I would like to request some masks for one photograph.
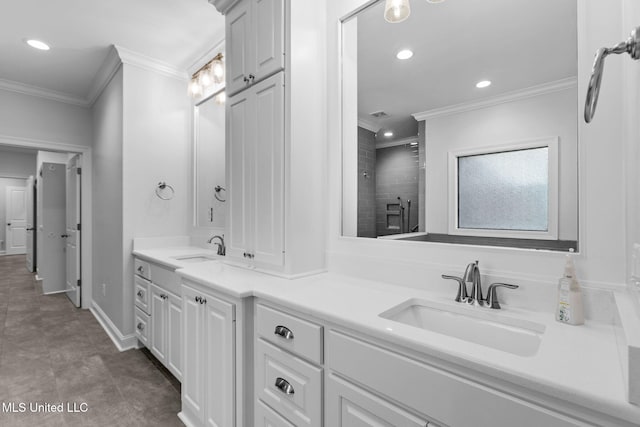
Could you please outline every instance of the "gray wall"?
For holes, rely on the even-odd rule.
[[[418,147],[406,144],[391,147],[378,149],[376,156],[376,228],[379,236],[406,232],[418,223],[419,202],[418,197],[419,185],[418,174],[419,168]],[[394,205],[390,211],[397,211],[398,197],[402,198],[402,203],[405,208],[404,221],[405,226],[404,230],[397,228],[388,228],[389,224],[400,226],[399,216],[389,212],[389,205]],[[411,200],[410,222],[407,222],[409,217],[407,200]]]
[[[358,127],[358,213],[357,236],[376,238],[376,159],[375,134],[371,131]]]

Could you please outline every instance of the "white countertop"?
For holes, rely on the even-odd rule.
[[[222,257],[217,255],[215,251],[209,249],[191,246],[182,246],[178,247],[171,247],[147,249],[142,249],[134,250],[133,254],[137,257],[144,260],[156,263],[171,269],[177,269],[187,267],[194,264],[183,258],[202,256],[215,259],[221,259]]]
[[[582,326],[574,326],[557,323],[551,313],[520,310],[505,306],[496,316],[514,317],[543,324],[545,328],[538,352],[532,357],[523,357],[383,318],[378,315],[412,298],[423,299],[459,307],[452,299],[454,295],[446,295],[328,273],[292,280],[277,277],[219,262],[213,261],[190,264],[176,271],[180,276],[236,298],[255,296],[395,344],[508,381],[535,391],[640,425],[640,407],[628,403],[614,326],[603,323],[589,322]],[[160,263],[167,263],[167,253],[174,257],[176,248],[138,251],[136,255]],[[487,310],[468,306],[469,310]],[[162,257],[153,258],[156,253]]]

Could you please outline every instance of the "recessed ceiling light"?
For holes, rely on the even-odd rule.
[[[446,1],[444,0],[427,0],[428,3],[440,3]]]
[[[30,39],[26,41],[28,45],[36,49],[43,50],[50,50],[50,46],[43,42],[38,40]]]
[[[399,51],[396,56],[398,59],[405,60],[410,58],[413,56],[413,52],[412,51],[408,49],[404,49],[404,50]]]
[[[391,137],[393,136],[393,132],[389,131],[388,131],[384,133],[384,136],[387,137]]]
[[[477,88],[485,88],[491,85],[492,83],[492,82],[488,80],[485,80],[478,82],[476,85]]]

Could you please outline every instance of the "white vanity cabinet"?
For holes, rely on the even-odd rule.
[[[229,167],[228,184],[230,207],[227,256],[263,266],[282,266],[284,262],[284,84],[284,73],[279,73],[230,98],[227,109]]]
[[[292,424],[299,427],[322,427],[322,403],[323,383],[322,353],[323,327],[314,323],[258,302],[255,309],[256,316],[255,328],[256,332],[255,345],[255,425],[276,425],[287,426]]]
[[[283,69],[285,65],[285,0],[241,0],[236,3],[226,16],[226,44],[227,48],[226,91],[231,96],[246,88]]]
[[[150,299],[151,337],[149,347],[153,355],[167,367],[178,380],[182,381],[181,342],[181,321],[182,305],[181,298],[174,294],[163,289],[152,283],[150,286]]]
[[[181,341],[182,321],[181,317],[182,301],[180,294],[179,279],[174,270],[136,258],[134,258],[134,285],[135,317],[135,334],[138,339],[178,380],[182,382],[182,362]]]
[[[183,355],[182,409],[180,416],[188,426],[229,427],[235,426],[235,381],[236,377],[235,366],[235,305],[199,288],[188,283],[182,284],[183,341],[182,339]]]

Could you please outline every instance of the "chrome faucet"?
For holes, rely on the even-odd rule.
[[[224,235],[220,236],[221,235],[214,235],[206,242],[210,244],[212,243],[216,245],[217,247],[217,255],[225,256],[226,254],[226,247],[224,241]],[[213,242],[214,239],[219,239],[220,242]]]
[[[494,283],[489,286],[486,299],[482,296],[481,276],[479,268],[479,261],[477,261],[468,264],[462,278],[456,276],[442,275],[443,279],[455,280],[459,286],[455,301],[466,303],[476,306],[494,309],[500,309],[501,307],[498,301],[496,290],[499,287],[505,287],[511,289],[515,289],[519,286],[503,283]],[[472,287],[471,294],[467,293],[467,283],[471,283]]]

